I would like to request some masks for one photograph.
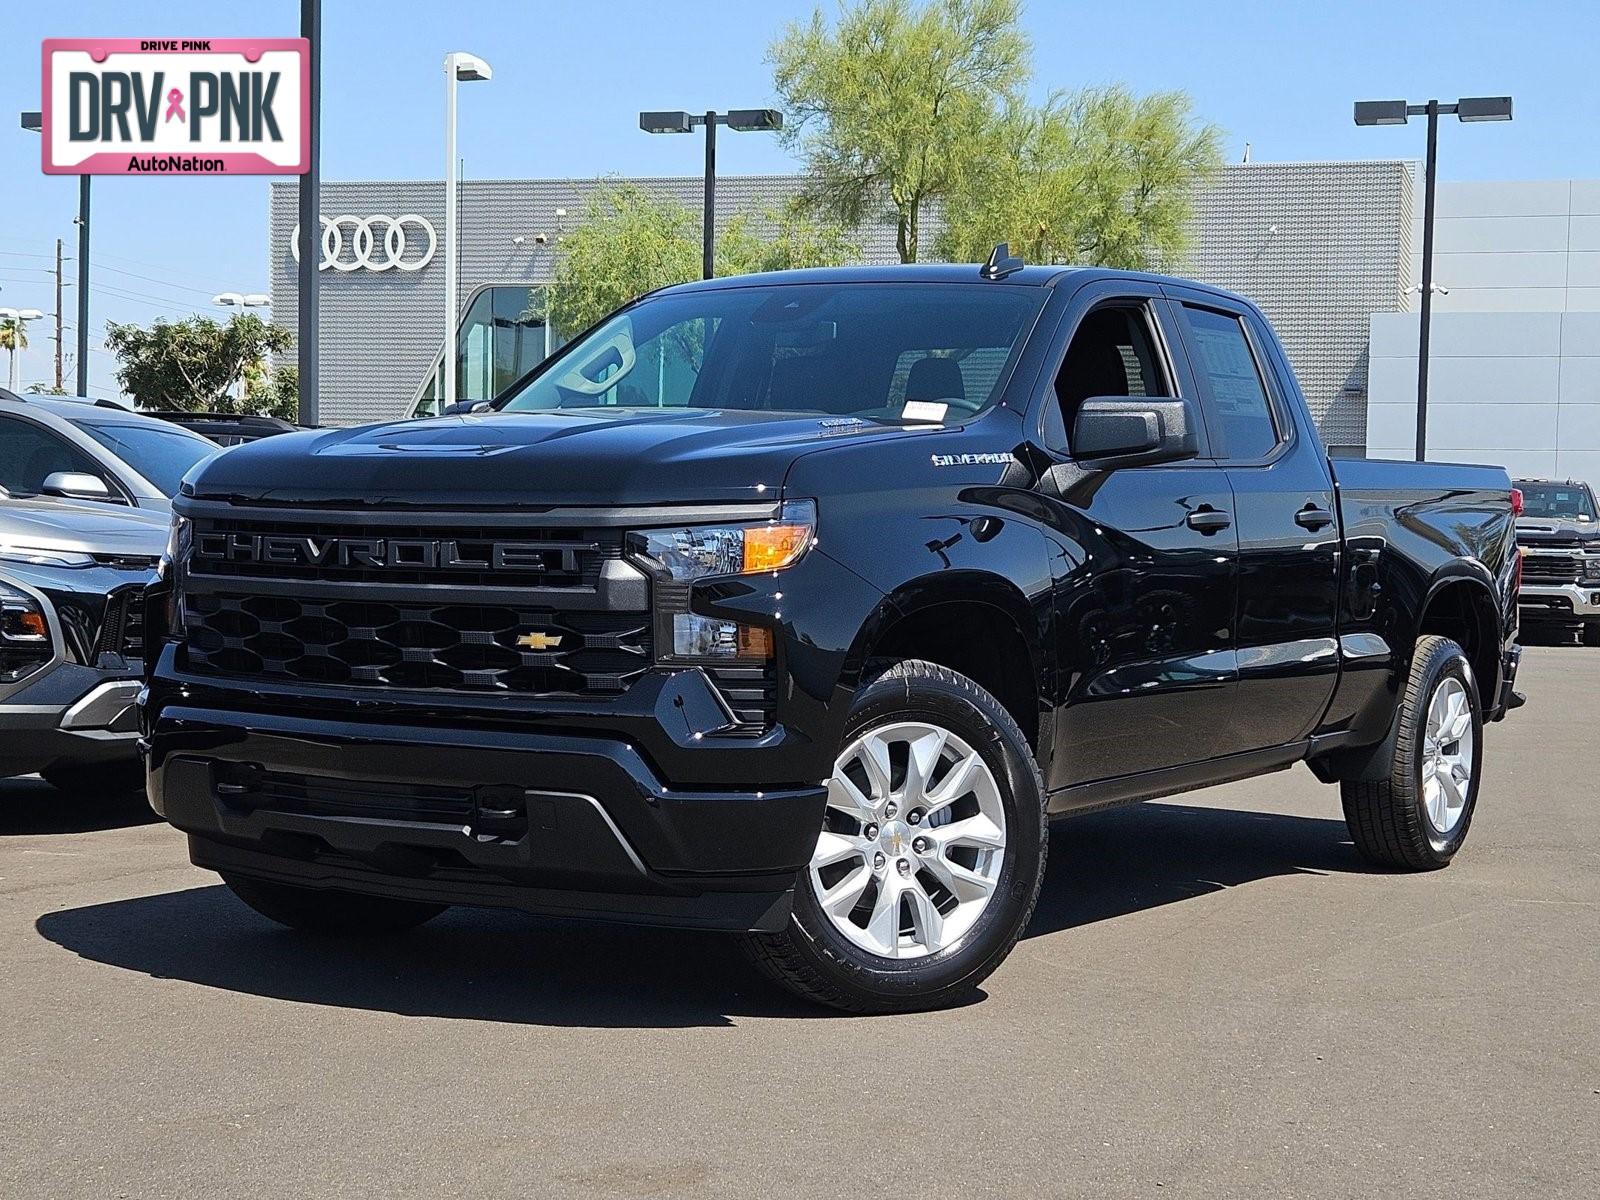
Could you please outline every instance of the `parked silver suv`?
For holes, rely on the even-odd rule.
[[[1582,481],[1518,480],[1514,485],[1522,491],[1523,509],[1515,531],[1524,555],[1519,604],[1520,620],[1524,626],[1553,626],[1579,632],[1585,645],[1600,646],[1600,514],[1593,489]]]
[[[134,705],[142,669],[142,594],[165,546],[169,521],[164,514],[134,507],[47,499],[0,499],[0,777],[38,772],[61,789],[133,789],[142,783]]]
[[[216,443],[180,425],[138,414],[110,401],[15,394],[0,388],[0,497],[50,496],[95,501],[168,513],[171,498],[188,468],[218,450]]]

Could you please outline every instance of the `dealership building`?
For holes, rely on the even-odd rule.
[[[1411,457],[1413,446],[1422,203],[1417,164],[1400,160],[1243,164],[1228,165],[1197,197],[1189,258],[1174,271],[1239,292],[1257,301],[1278,329],[1324,437],[1336,454]],[[1600,182],[1442,183],[1438,195],[1429,420],[1429,457],[1505,463],[1517,474],[1584,477],[1600,483]],[[322,420],[348,424],[405,416],[432,402],[443,343],[443,184],[437,180],[323,183],[320,294]],[[600,180],[470,180],[461,185],[459,278],[462,312],[458,395],[486,397],[542,359],[555,343],[540,319],[540,290],[552,280],[561,237],[577,225]],[[296,321],[296,185],[272,186],[269,238],[274,321],[293,331]],[[719,222],[744,213],[759,227],[803,185],[797,176],[749,176],[718,179]],[[866,223],[853,235],[865,263],[895,262],[893,224]],[[696,210],[702,197],[699,178],[652,178],[627,181]]]

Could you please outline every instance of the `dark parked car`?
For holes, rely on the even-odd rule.
[[[302,427],[281,418],[267,416],[218,413],[170,412],[146,412],[150,417],[168,422],[204,436],[219,445],[232,446],[287,432],[294,432]]]
[[[291,927],[361,931],[402,929],[458,903],[736,931],[775,979],[819,1002],[862,1012],[935,1006],[968,993],[1005,958],[1027,923],[1042,881],[1050,819],[1307,763],[1340,788],[1354,845],[1371,861],[1402,869],[1442,868],[1463,845],[1479,794],[1485,727],[1515,702],[1516,552],[1508,476],[1496,467],[1329,460],[1274,332],[1248,300],[1176,279],[1092,269],[1028,268],[998,252],[989,265],[816,270],[688,284],[643,297],[564,348],[481,413],[273,438],[227,452],[195,472],[175,505],[174,556],[149,604],[151,680],[142,711],[152,803],[247,903]]]
[[[1517,523],[1517,539],[1524,552],[1520,601],[1521,621],[1528,625],[1579,632],[1585,645],[1600,646],[1600,518],[1593,489],[1584,481],[1516,480],[1523,499],[1523,512]]]

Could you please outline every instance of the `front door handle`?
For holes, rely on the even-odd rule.
[[[1295,522],[1302,527],[1310,531],[1317,531],[1333,523],[1334,515],[1330,511],[1318,507],[1312,504],[1308,504],[1295,515]]]
[[[1232,522],[1231,514],[1225,511],[1208,508],[1201,508],[1189,513],[1186,518],[1186,524],[1191,528],[1207,535],[1218,532],[1229,527]]]

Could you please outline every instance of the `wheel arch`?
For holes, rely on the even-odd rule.
[[[1499,688],[1502,634],[1499,607],[1491,581],[1487,577],[1469,569],[1442,572],[1432,580],[1419,612],[1416,630],[1405,656],[1404,670],[1408,672],[1416,638],[1431,634],[1449,637],[1464,649],[1471,666],[1481,709],[1487,718],[1495,703]]]
[[[1043,754],[1050,723],[1044,719],[1048,677],[1048,609],[1032,605],[1017,586],[1002,577],[974,571],[955,571],[912,580],[886,595],[858,636],[849,656],[849,669],[857,683],[877,660],[915,658],[933,662],[973,679],[1007,709],[1037,753]]]

